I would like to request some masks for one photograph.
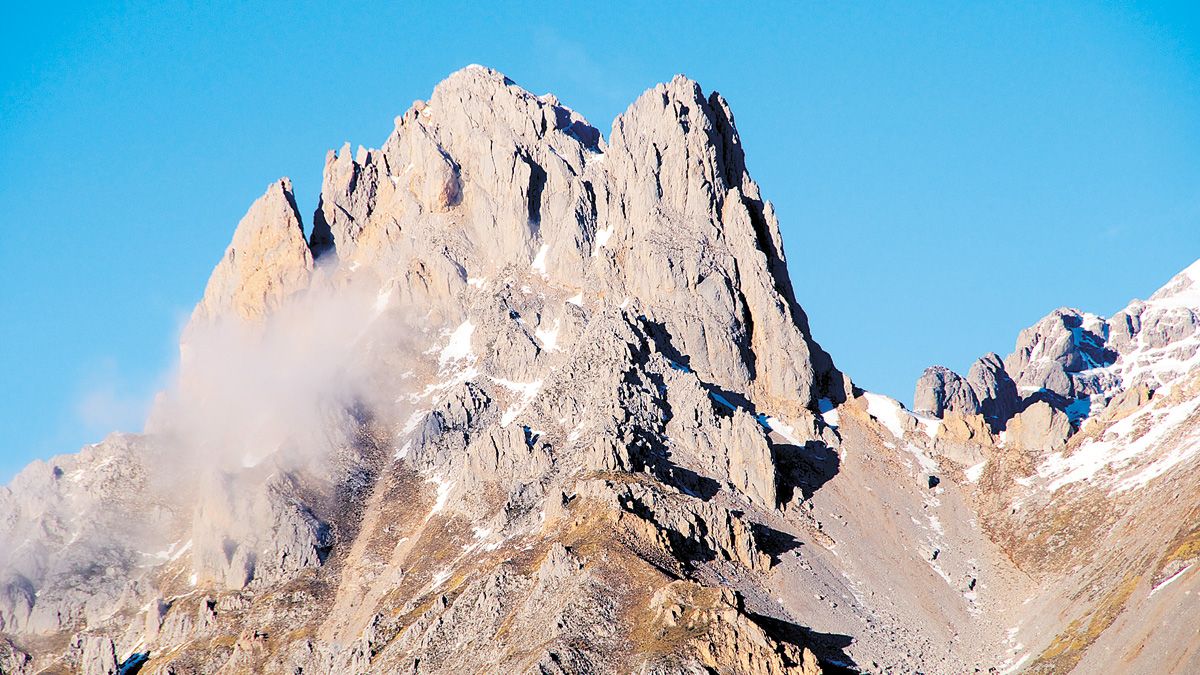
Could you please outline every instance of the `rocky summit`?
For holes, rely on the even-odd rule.
[[[115,434],[76,453],[29,465],[0,495],[0,673],[710,673],[1199,672],[1200,638],[1190,603],[1200,579],[1200,262],[1110,319],[1062,308],[1021,333],[1010,356],[985,355],[964,375],[933,366],[917,381],[913,409],[855,386],[816,341],[791,282],[775,212],[752,178],[729,104],[683,76],[644,92],[614,123],[607,136],[551,95],[535,96],[494,70],[472,65],[450,76],[398,118],[380,149],[343,147],[326,155],[321,194],[308,229],[287,178],[270,184],[236,228],[182,336],[177,381],[156,400],[143,434]]]

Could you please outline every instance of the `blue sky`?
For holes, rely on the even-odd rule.
[[[508,5],[504,11],[446,2],[427,9],[399,3],[334,8],[317,3],[75,5],[68,2],[37,9],[10,6],[0,30],[0,317],[0,481],[32,458],[73,451],[114,428],[137,429],[152,394],[169,379],[177,333],[246,207],[278,176],[291,176],[306,218],[315,206],[325,151],[344,141],[378,147],[398,115],[448,73],[471,62],[496,67],[536,94],[551,90],[603,130],[642,90],[681,71],[725,95],[733,106],[753,174],[779,211],[797,292],[819,339],[860,385],[910,401],[914,379],[932,362],[963,370],[984,351],[1008,353],[1019,330],[1060,304],[1108,314],[1154,289],[1200,255],[1200,19],[1194,3],[1139,5],[1096,3],[782,3],[746,10],[724,3],[647,7],[617,3]]]

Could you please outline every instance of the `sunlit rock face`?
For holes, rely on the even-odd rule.
[[[753,180],[728,101],[681,76],[646,91],[603,133],[552,95],[535,96],[494,70],[473,65],[452,75],[396,119],[381,148],[329,151],[309,235],[287,178],[271,184],[237,225],[182,336],[177,381],[159,396],[143,434],[115,434],[95,446],[28,467],[0,497],[0,672],[264,672],[814,673],[851,671],[949,673],[1012,669],[1070,670],[1134,643],[1121,616],[1182,615],[1191,582],[1196,400],[1194,268],[1112,319],[1061,309],[1021,334],[1012,356],[985,355],[963,377],[945,368],[929,369],[918,384],[913,413],[892,399],[857,389],[814,339],[801,305],[808,290],[791,286],[775,211]],[[1186,653],[1153,632],[1157,652],[1129,656],[1144,672]]]

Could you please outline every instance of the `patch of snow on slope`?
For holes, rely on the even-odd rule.
[[[794,427],[774,417],[763,415],[759,415],[760,422],[772,431],[777,433],[790,443],[794,445],[800,446],[805,445],[796,438]]]
[[[818,406],[821,416],[827,425],[835,428],[839,426],[840,422],[840,417],[838,412],[830,399],[823,398],[818,401]]]
[[[447,503],[454,484],[453,481],[443,480],[440,474],[436,474],[426,481],[436,483],[436,494],[435,503],[426,519],[427,520],[435,514],[441,511]]]
[[[474,381],[479,375],[479,370],[472,365],[452,374],[444,379],[426,385],[422,392],[415,394],[411,394],[406,398],[411,402],[415,402],[429,397],[433,395],[437,392],[446,390],[464,382]]]
[[[921,470],[927,474],[933,474],[937,472],[939,468],[935,460],[928,456],[922,449],[915,445],[910,443],[906,443],[905,447],[916,459]]]
[[[507,428],[536,397],[540,391],[543,383],[542,379],[526,383],[516,382],[492,377],[493,381],[509,390],[521,394],[520,399],[506,410],[502,415],[501,426]]]
[[[535,336],[546,351],[557,351],[557,342],[560,325],[560,320],[556,319],[553,325],[549,330],[545,330],[538,328],[535,332]]]
[[[1148,303],[1165,308],[1178,308],[1193,309],[1200,308],[1200,258],[1170,280],[1166,285],[1151,296]]]
[[[441,586],[444,582],[450,578],[452,572],[451,568],[447,567],[437,571],[433,576],[431,580],[431,587],[435,589]]]
[[[1002,664],[1002,668],[1001,675],[1010,675],[1019,671],[1022,666],[1033,656],[1032,652],[1027,652],[1020,658],[1010,665]]]
[[[972,483],[977,483],[981,477],[983,472],[987,465],[987,460],[985,460],[964,470],[964,473],[968,481]]]
[[[483,288],[486,283],[486,278],[480,277],[469,277],[467,280],[468,285],[474,287],[479,288]]]
[[[413,412],[405,423],[402,432],[406,434],[410,433],[418,427],[424,418],[429,412],[429,410],[420,409]]]
[[[377,295],[374,305],[374,315],[377,317],[385,311],[389,303],[393,291],[393,287],[389,285],[387,288],[381,289]]]
[[[912,414],[917,420],[920,426],[925,433],[931,440],[936,438],[941,423],[940,419],[930,416],[914,413]]]
[[[472,357],[471,339],[475,326],[467,319],[451,333],[448,343],[441,351],[438,358],[439,366],[443,367],[450,363]]]
[[[600,249],[606,246],[613,233],[613,229],[610,227],[603,230],[599,230],[596,232],[595,243],[595,247],[593,250],[593,256],[598,255]]]
[[[1200,396],[1191,400],[1159,410],[1152,403],[1149,409],[1121,420],[1108,429],[1102,440],[1088,439],[1069,458],[1059,451],[1046,459],[1036,472],[1042,477],[1051,479],[1046,488],[1052,492],[1068,484],[1090,479],[1103,469],[1111,466],[1120,469],[1157,448],[1163,439],[1192,416],[1200,406]],[[1119,489],[1124,490],[1143,485],[1196,453],[1200,448],[1200,429],[1193,428],[1187,430],[1185,441],[1177,444],[1172,453],[1160,459],[1145,470],[1123,482]],[[1145,429],[1144,433],[1137,435],[1140,429]]]
[[[582,292],[581,292],[567,299],[566,302],[578,306],[582,307],[583,303],[583,296]]]
[[[1188,403],[1172,407],[1154,426],[1147,436],[1158,432],[1154,442],[1175,428],[1182,428],[1182,436],[1173,445],[1170,452],[1160,456],[1152,463],[1133,476],[1122,481],[1118,487],[1118,492],[1140,487],[1194,456],[1200,451],[1200,425],[1185,423],[1193,417],[1200,404],[1200,397]]]
[[[1183,568],[1160,583],[1151,590],[1147,596],[1147,598],[1154,596],[1158,591],[1170,584],[1179,578],[1194,566],[1194,563]]]
[[[549,244],[544,244],[539,250],[533,261],[531,266],[533,270],[544,276],[547,274],[546,263],[546,257],[550,248]]]
[[[897,438],[903,438],[903,430],[901,415],[906,414],[898,401],[886,396],[869,392],[865,394],[868,404],[868,413],[877,419]]]
[[[191,549],[192,545],[192,541],[190,538],[182,547],[172,553],[169,558],[169,561],[174,561],[180,558],[184,554]],[[172,544],[172,549],[174,546]]]

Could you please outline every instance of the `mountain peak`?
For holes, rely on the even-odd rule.
[[[1187,308],[1200,312],[1200,260],[1197,260],[1174,276],[1162,287],[1150,296],[1147,302],[1165,306]]]
[[[715,93],[706,97],[698,84],[681,76],[648,90],[615,120],[608,144],[585,119],[550,96],[536,97],[493,69],[468,66],[440,83],[427,103],[419,101],[403,115],[382,147],[349,157],[348,147],[327,158],[320,204],[315,215],[312,244],[319,256],[331,251],[344,266],[405,267],[418,264],[432,278],[419,293],[436,292],[441,315],[458,316],[466,310],[459,297],[470,279],[495,279],[509,269],[532,271],[537,281],[571,294],[636,301],[649,319],[660,324],[705,377],[779,411],[815,410],[817,398],[844,399],[846,386],[827,354],[810,338],[807,321],[791,286],[775,214],[747,173],[741,144],[727,103]],[[694,303],[697,291],[706,302]]]
[[[0,671],[144,672],[762,672],[813,675],[865,665],[882,672],[1016,671],[1061,671],[1117,653],[1099,638],[1127,606],[1159,622],[1158,591],[1200,562],[1193,523],[1200,506],[1177,489],[1200,461],[1200,320],[1194,306],[1200,262],[1111,319],[1062,307],[1020,333],[1011,355],[984,354],[963,377],[941,366],[923,372],[911,412],[887,397],[856,389],[815,339],[789,275],[778,218],[751,176],[730,104],[682,75],[648,89],[613,121],[609,138],[551,94],[536,97],[496,70],[468,65],[398,117],[379,148],[345,145],[327,152],[309,241],[287,178],[271,184],[240,220],[183,337],[180,373],[141,435],[113,435],[79,453],[33,466],[0,497],[0,557]],[[1163,497],[1150,501],[1121,495],[1146,485]]]
[[[251,320],[261,318],[279,306],[288,296],[306,285],[313,263],[289,179],[285,177],[269,185],[263,195],[257,199],[236,227],[231,243],[210,277],[202,300],[196,310],[193,321],[202,320],[228,314]]]

